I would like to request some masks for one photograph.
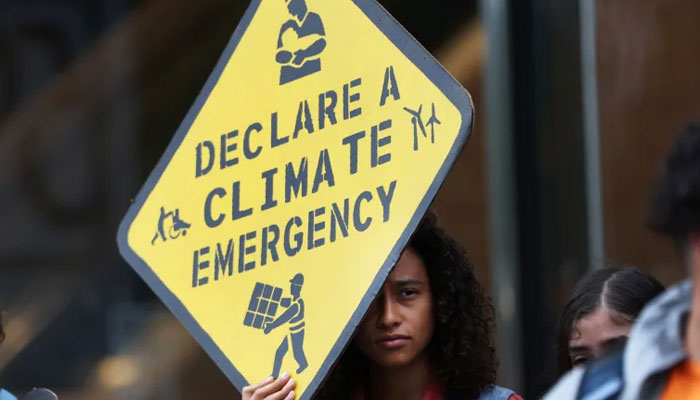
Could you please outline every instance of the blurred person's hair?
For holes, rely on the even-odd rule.
[[[646,304],[660,293],[664,291],[664,287],[653,277],[633,267],[609,267],[596,270],[584,276],[576,285],[560,317],[557,328],[557,376],[561,376],[572,367],[568,349],[572,331],[577,321],[595,311],[599,306],[604,305],[614,322],[632,324]]]
[[[439,226],[435,214],[429,211],[421,221],[406,247],[412,249],[425,265],[433,298],[435,329],[427,349],[435,377],[445,389],[457,393],[467,398],[477,398],[481,392],[495,385],[497,362],[493,343],[494,311],[489,298],[475,276],[472,265],[464,249]],[[367,371],[367,358],[351,343],[339,360],[318,394],[318,399],[347,399],[362,381],[363,374]]]
[[[0,310],[0,344],[4,341],[5,337],[5,334],[3,328],[2,313]]]
[[[650,225],[653,230],[659,233],[667,235],[674,239],[679,246],[684,247],[687,235],[693,232],[700,232],[700,122],[693,122],[682,131],[675,143],[666,160],[664,173],[652,202]]]

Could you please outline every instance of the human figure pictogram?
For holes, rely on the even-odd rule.
[[[296,372],[300,373],[307,368],[308,364],[303,348],[305,328],[304,313],[304,303],[301,297],[301,291],[304,281],[304,277],[301,273],[297,273],[290,281],[290,290],[292,297],[289,307],[279,317],[265,325],[264,333],[268,334],[273,330],[285,324],[289,325],[289,333],[285,335],[276,352],[273,368],[272,376],[276,377],[279,375],[283,359],[287,352],[291,343],[294,357],[298,365]]]
[[[160,207],[160,214],[156,232],[151,242],[153,246],[159,237],[163,241],[167,241],[168,238],[175,239],[181,235],[186,237],[187,231],[191,225],[180,218],[179,213],[179,209],[174,209],[176,210],[166,212],[164,207]],[[171,219],[171,223],[168,227],[167,236],[166,233],[166,226],[165,222],[169,217]]]
[[[319,15],[308,10],[305,0],[285,0],[289,13],[292,17],[283,24],[279,33],[277,45],[276,61],[281,64],[280,79],[280,85],[293,81],[321,70],[321,61],[318,56],[324,49],[326,45],[324,26]],[[296,34],[296,38],[290,39],[286,35],[290,29]],[[302,45],[311,42],[306,48]],[[296,47],[301,43],[302,47]]]

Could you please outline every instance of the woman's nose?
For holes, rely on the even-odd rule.
[[[398,311],[398,305],[393,297],[385,293],[381,298],[380,311],[381,313],[378,320],[380,327],[390,327],[398,325],[400,322],[400,317]]]

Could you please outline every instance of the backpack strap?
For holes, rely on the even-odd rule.
[[[619,350],[595,360],[586,367],[577,396],[578,400],[614,400],[618,398],[621,393],[624,386],[623,371],[623,351]]]
[[[491,386],[479,394],[478,400],[507,400],[512,394],[516,394],[512,390],[508,389],[495,385]],[[457,393],[459,392],[449,391],[449,389],[445,395],[445,400],[464,400],[464,395]]]
[[[508,400],[514,393],[512,390],[495,385],[489,389],[482,392],[477,400]]]
[[[478,400],[508,400],[509,397],[515,393],[512,390],[495,385],[485,390],[479,395]],[[446,400],[463,400],[464,396],[457,393],[453,391],[448,391],[443,398]]]

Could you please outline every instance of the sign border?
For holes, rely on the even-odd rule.
[[[372,22],[452,103],[459,110],[462,120],[459,132],[447,156],[408,224],[382,265],[344,329],[299,400],[309,400],[325,379],[328,372],[338,359],[354,334],[369,306],[380,290],[391,269],[398,260],[403,249],[430,205],[447,174],[461,152],[472,131],[473,109],[470,95],[406,30],[375,0],[351,0]],[[128,245],[128,233],[130,226],[165,170],[218,81],[224,69],[258,9],[262,0],[252,0],[200,92],[155,167],[138,193],[119,227],[117,235],[117,243],[121,254],[202,347],[239,391],[249,384],[177,297],[171,292],[152,270]]]

